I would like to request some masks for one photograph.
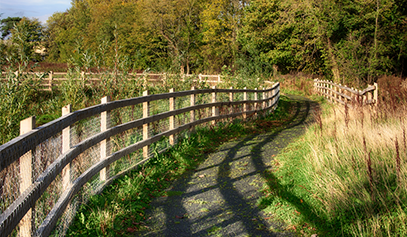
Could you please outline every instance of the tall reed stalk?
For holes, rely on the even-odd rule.
[[[322,118],[316,117],[316,124],[311,126],[311,130],[320,130],[322,133],[307,133],[306,139],[312,151],[306,157],[306,162],[313,168],[307,173],[312,181],[313,192],[318,193],[320,198],[324,200],[324,207],[319,210],[326,215],[331,222],[338,222],[342,223],[341,231],[346,235],[363,236],[381,236],[396,232],[407,234],[406,224],[407,220],[407,207],[403,204],[407,202],[407,176],[406,153],[400,152],[398,137],[405,137],[404,124],[407,118],[401,118],[396,114],[385,111],[377,111],[379,108],[356,107],[351,109],[346,106],[341,110],[342,116],[336,116],[332,109],[325,111]],[[377,113],[386,113],[386,117],[381,119],[374,119]],[[336,139],[331,138],[334,133]],[[323,126],[324,130],[319,129]],[[403,111],[404,115],[407,111]]]

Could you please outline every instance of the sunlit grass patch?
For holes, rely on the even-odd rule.
[[[407,119],[399,114],[403,112],[393,114],[387,113],[385,118],[379,109],[356,107],[352,109],[333,106],[325,106],[322,114],[315,113],[315,123],[309,127],[306,134],[296,142],[288,146],[283,153],[275,157],[274,170],[268,173],[268,185],[263,189],[264,195],[260,202],[267,212],[274,213],[276,218],[284,220],[298,232],[305,235],[319,233],[325,236],[387,236],[391,235],[406,236],[406,232],[407,174],[405,135]]]

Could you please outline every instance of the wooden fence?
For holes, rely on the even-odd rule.
[[[204,81],[213,86],[221,82],[221,75],[206,75],[200,74],[196,75],[192,74],[177,75],[179,74],[156,73],[127,73],[126,76],[127,80],[144,80],[150,82],[161,82],[165,81],[169,78],[178,76],[184,80],[187,78],[200,82]],[[69,80],[66,72],[53,72],[51,71],[46,73],[44,72],[35,72],[23,73],[25,74],[32,75],[35,79],[42,78],[40,86],[41,90],[46,91],[52,91],[56,87],[60,86],[63,82]],[[108,76],[114,79],[115,73],[89,73],[81,72],[78,80],[83,80],[86,84],[84,85],[90,86],[95,83],[99,83],[103,80],[100,78]],[[3,80],[7,80],[7,73],[2,73]],[[18,72],[13,73],[17,76]],[[116,76],[120,76],[120,74],[116,75]]]
[[[136,167],[150,159],[149,146],[167,137],[171,146],[176,142],[174,138],[178,133],[189,131],[196,126],[208,123],[214,124],[218,121],[239,117],[245,120],[253,117],[260,113],[269,113],[275,109],[279,100],[280,92],[280,83],[275,83],[271,88],[259,90],[241,89],[217,89],[217,88],[197,90],[193,88],[188,91],[174,92],[172,89],[169,93],[149,95],[147,91],[140,97],[110,102],[108,97],[104,97],[101,104],[72,112],[69,105],[62,108],[62,117],[35,129],[35,116],[21,122],[21,135],[14,139],[0,146],[0,174],[5,174],[13,164],[19,164],[19,177],[13,180],[20,180],[18,196],[8,202],[7,208],[0,214],[0,237],[7,236],[18,231],[20,236],[49,236],[74,197],[88,181],[98,178],[101,190],[118,176],[109,177],[109,167],[123,157],[127,157],[137,151],[143,156],[136,162],[132,168]],[[42,149],[41,144],[47,142],[60,133],[61,138],[56,146],[60,151],[52,163],[48,164],[36,178],[32,176],[34,161],[32,151]],[[97,133],[75,143],[70,138],[73,125],[90,117],[98,119],[100,128]],[[49,190],[50,184],[57,181],[58,177],[63,180],[55,186],[61,187],[61,194],[53,205],[46,203],[50,210],[43,221],[33,220],[39,201],[44,199],[45,192],[51,195]],[[114,137],[135,128],[140,129],[142,136],[141,140],[129,144],[114,151],[106,145]],[[82,154],[97,146],[98,158],[76,178],[72,178],[72,171],[75,159]],[[129,109],[131,115],[137,107],[142,110],[142,117],[112,126],[111,118],[113,111],[124,108]],[[167,110],[153,115],[152,105],[158,101],[166,106]],[[170,124],[161,131],[152,133],[152,129],[160,120]],[[175,117],[182,115],[185,123],[175,122]],[[207,111],[207,115],[196,116],[203,111]],[[46,159],[41,151],[41,159]],[[182,100],[186,103],[176,103]]]
[[[363,91],[352,88],[331,82],[330,81],[314,79],[314,88],[317,93],[323,96],[327,99],[333,102],[339,103],[344,105],[346,104],[350,105],[354,103],[363,104],[361,105],[372,104],[377,105],[378,101],[378,86],[376,82],[374,85],[370,85],[365,89]]]

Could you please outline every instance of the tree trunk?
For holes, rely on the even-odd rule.
[[[335,56],[332,51],[332,47],[331,42],[328,36],[328,38],[327,38],[328,44],[328,49],[329,57],[331,62],[332,68],[331,66],[331,70],[333,74],[334,83],[335,82],[340,83],[340,75],[338,67]]]

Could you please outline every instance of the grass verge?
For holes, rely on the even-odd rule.
[[[264,126],[266,122],[273,125],[270,129],[276,126],[283,125],[290,122],[290,117],[295,114],[294,103],[286,97],[282,96],[280,100],[279,106],[274,113],[269,116],[248,122],[243,123],[237,119],[231,123],[221,123],[214,127],[201,128],[187,137],[163,154],[159,154],[147,163],[141,167],[116,180],[99,195],[91,197],[87,204],[80,207],[71,226],[68,231],[67,236],[131,236],[136,231],[144,228],[145,212],[153,198],[163,196],[180,195],[172,192],[166,192],[165,190],[175,179],[179,178],[189,170],[194,170],[197,165],[206,157],[206,154],[214,151],[223,143],[249,134],[265,132]]]
[[[275,159],[275,169],[267,173],[267,184],[263,190],[264,196],[259,202],[267,212],[275,213],[275,218],[287,222],[290,228],[303,236],[309,236],[316,233],[322,236],[407,236],[407,205],[407,186],[406,125],[406,119],[402,112],[394,114],[374,108],[368,108],[356,107],[352,109],[333,106],[325,104],[322,111],[315,111],[315,123],[309,126],[305,135],[290,145],[279,155]]]

